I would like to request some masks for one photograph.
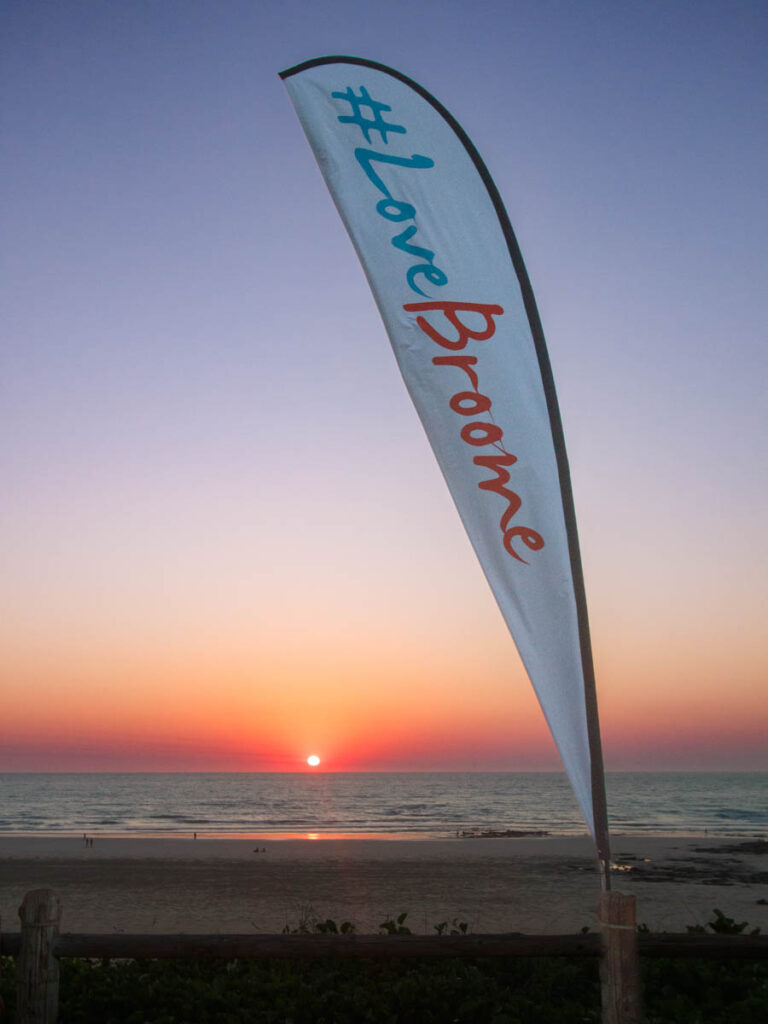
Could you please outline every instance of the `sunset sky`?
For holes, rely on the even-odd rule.
[[[766,267],[768,152],[768,6],[753,2],[422,1],[152,0],[6,1],[0,15],[0,179],[3,323],[0,359],[0,771],[303,770],[311,752],[330,770],[553,769],[560,763],[513,644],[480,569],[403,385],[367,284],[277,72],[324,53],[362,56],[396,67],[425,86],[457,117],[482,154],[508,207],[536,294],[556,379],[572,472],[592,628],[607,769],[768,769],[766,469]]]

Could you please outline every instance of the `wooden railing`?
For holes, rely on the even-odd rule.
[[[603,933],[571,935],[478,934],[458,935],[260,935],[60,934],[61,905],[53,892],[44,888],[27,894],[20,909],[21,932],[0,934],[0,955],[18,957],[17,1024],[55,1024],[57,1012],[59,958],[264,958],[281,959],[362,958],[380,959],[482,957],[602,957],[603,1017],[605,1024],[636,1024],[641,1020],[637,973],[630,962],[633,956],[682,958],[743,959],[768,959],[768,936],[705,934],[640,934],[630,925],[607,923],[603,912]],[[611,929],[618,929],[619,945],[612,945]],[[611,892],[612,902],[634,900]],[[610,968],[612,957],[618,965]]]

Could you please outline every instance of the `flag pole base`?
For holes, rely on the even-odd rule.
[[[636,919],[636,897],[612,891],[604,891],[600,894],[599,915],[601,928],[602,948],[600,971],[602,1002],[602,1024],[642,1024],[643,1019]]]

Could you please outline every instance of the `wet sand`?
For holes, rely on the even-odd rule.
[[[414,932],[431,933],[435,924],[456,918],[477,932],[573,933],[586,925],[595,929],[599,882],[592,844],[588,837],[482,838],[433,840],[331,839],[197,839],[189,838],[95,838],[91,848],[81,838],[0,838],[0,915],[4,931],[18,931],[17,910],[25,891],[48,886],[58,893],[63,907],[63,932],[192,933],[274,933],[310,918],[354,921],[359,932],[375,932],[382,921],[408,911],[407,923]],[[751,838],[628,836],[613,836],[613,887],[638,896],[638,920],[656,931],[684,931],[685,926],[708,921],[714,908],[768,930],[768,842]]]

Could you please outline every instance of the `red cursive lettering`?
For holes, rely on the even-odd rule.
[[[473,457],[473,463],[494,470],[496,474],[495,479],[484,480],[477,485],[480,489],[492,491],[498,494],[508,502],[508,507],[500,521],[500,528],[505,531],[509,521],[523,504],[518,494],[504,486],[510,481],[510,476],[504,467],[512,465],[518,461],[515,455],[505,452],[500,452],[499,454],[486,456],[480,455]]]
[[[495,305],[440,301],[434,302],[415,303],[404,305],[404,310],[408,312],[433,311],[440,311],[458,333],[458,339],[453,341],[438,332],[424,316],[417,317],[417,324],[424,333],[442,347],[454,350],[464,349],[469,339],[486,340],[494,335],[496,327],[493,317],[502,315],[504,311],[501,306]],[[473,330],[458,317],[459,311],[481,314],[485,321],[485,328],[479,331]]]
[[[473,464],[494,471],[495,476],[478,482],[479,489],[496,493],[508,503],[499,521],[504,549],[517,560],[528,564],[513,547],[517,537],[529,550],[536,551],[546,546],[543,537],[536,531],[526,526],[509,527],[510,521],[522,506],[522,498],[508,486],[510,475],[506,469],[518,461],[517,457],[503,449],[503,431],[496,423],[476,420],[461,427],[460,435],[464,442],[475,448],[489,446],[496,448],[495,454],[473,456]],[[496,327],[494,318],[503,314],[503,308],[497,305],[452,302],[445,301],[406,304],[403,308],[407,312],[441,312],[458,335],[455,340],[441,333],[423,316],[417,317],[417,324],[424,334],[441,347],[456,350],[465,348],[469,340],[483,341],[493,337]],[[462,355],[434,356],[431,363],[437,366],[454,366],[467,376],[472,390],[457,391],[449,400],[450,408],[460,416],[474,416],[490,412],[492,400],[480,391],[478,374],[474,368],[478,362],[477,356]],[[486,324],[480,329],[473,329],[459,316],[459,312],[481,314]]]

